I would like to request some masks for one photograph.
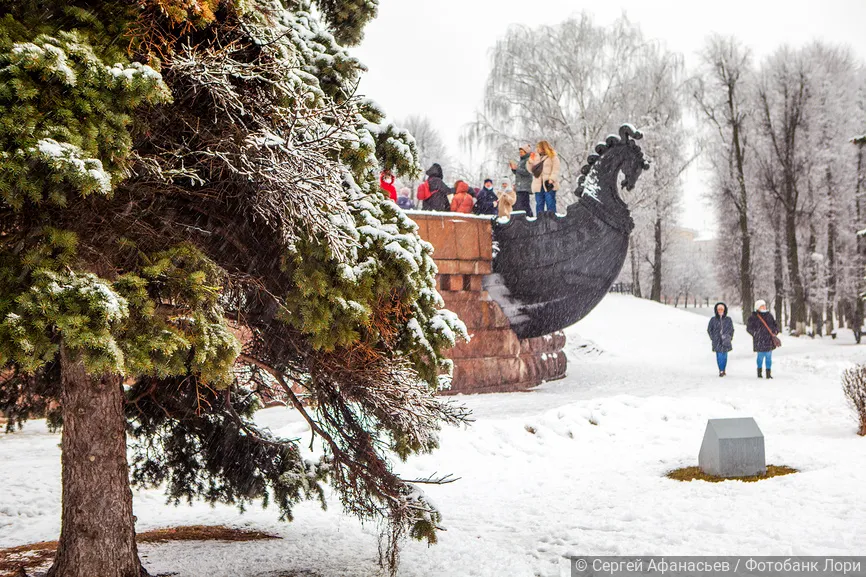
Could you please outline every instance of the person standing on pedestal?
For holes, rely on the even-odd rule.
[[[559,187],[560,171],[560,160],[557,154],[548,141],[542,140],[537,145],[536,152],[532,153],[527,163],[527,167],[533,176],[532,187],[532,192],[536,193],[536,213],[539,217],[542,212],[556,212],[556,194]]]
[[[518,211],[524,211],[528,217],[532,217],[533,213],[530,202],[530,197],[532,190],[532,184],[533,178],[532,173],[528,170],[527,165],[532,148],[530,144],[520,146],[519,151],[520,159],[518,163],[510,162],[509,165],[515,177],[515,187],[517,199],[512,209]]]

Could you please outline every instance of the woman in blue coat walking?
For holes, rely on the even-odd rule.
[[[715,305],[715,316],[709,320],[708,333],[712,343],[713,350],[716,354],[719,371],[719,377],[726,376],[727,355],[732,349],[732,340],[734,333],[734,328],[733,321],[728,316],[728,309],[726,303],[720,302]]]

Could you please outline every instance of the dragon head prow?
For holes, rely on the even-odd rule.
[[[626,190],[633,190],[641,173],[649,168],[649,163],[636,141],[643,138],[643,133],[627,122],[619,127],[619,134],[611,134],[606,139],[595,146],[595,152],[587,157],[587,163],[581,169],[576,195],[579,197],[586,194],[599,200],[599,187],[604,186],[604,172],[622,172],[625,178],[620,185]],[[618,199],[618,190],[607,191]],[[611,162],[600,162],[609,158]],[[616,189],[615,181],[611,186]]]

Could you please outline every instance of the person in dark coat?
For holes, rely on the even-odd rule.
[[[434,163],[427,171],[427,180],[419,186],[418,195],[418,199],[423,201],[422,210],[449,212],[451,204],[448,197],[452,192],[450,188],[443,182],[443,172],[441,167],[438,163]]]
[[[410,189],[403,187],[399,192],[397,202],[398,206],[402,209],[406,210],[410,210],[415,208],[415,204],[410,197]]]
[[[529,144],[520,146],[519,153],[520,158],[518,163],[510,162],[509,165],[515,177],[515,187],[517,200],[512,209],[515,211],[525,211],[527,217],[532,217],[533,213],[530,202],[530,196],[532,192],[533,174],[528,170],[527,163],[533,148]]]
[[[726,376],[726,369],[728,353],[732,350],[732,340],[734,333],[734,328],[733,321],[728,316],[728,309],[726,303],[720,302],[715,305],[715,316],[710,319],[707,331],[712,343],[712,349],[716,354],[720,377]]]
[[[477,194],[476,201],[473,212],[479,215],[498,215],[498,198],[496,192],[493,188],[493,182],[491,178],[484,181],[484,186]]]
[[[747,322],[747,331],[753,339],[754,350],[757,354],[757,378],[763,378],[762,369],[766,367],[766,379],[772,379],[772,351],[777,347],[773,339],[780,332],[774,316],[768,311],[766,301],[758,300],[755,304],[755,310]]]

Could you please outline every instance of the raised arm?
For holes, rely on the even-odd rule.
[[[517,163],[517,168],[511,170],[515,175],[523,177],[530,177],[532,176],[531,172],[527,169],[528,159],[527,161],[522,163]]]

